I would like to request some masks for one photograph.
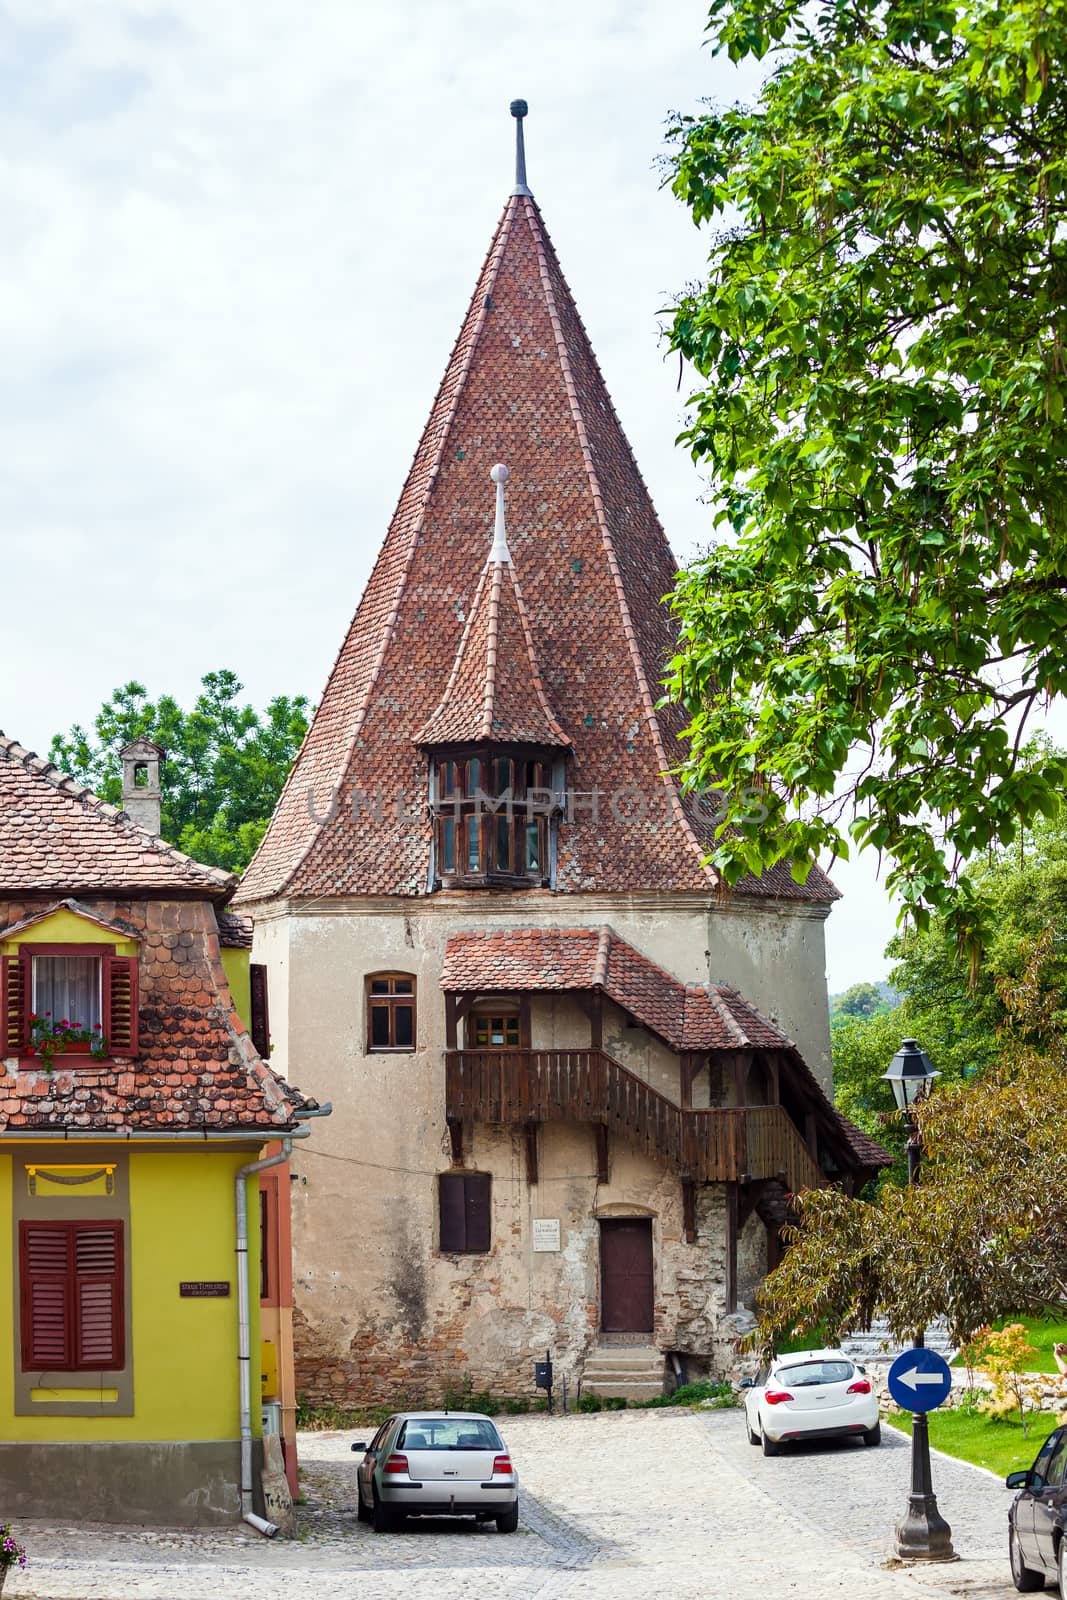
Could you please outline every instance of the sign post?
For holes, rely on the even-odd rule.
[[[957,1559],[951,1540],[951,1529],[939,1512],[932,1484],[927,1413],[943,1404],[951,1389],[951,1371],[940,1355],[918,1343],[897,1357],[889,1370],[888,1385],[891,1396],[900,1408],[913,1413],[911,1465],[911,1486],[907,1511],[896,1529],[896,1552],[902,1559],[946,1561]]]

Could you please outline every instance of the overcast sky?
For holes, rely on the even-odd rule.
[[[183,0],[175,6],[114,0],[7,0],[0,14],[0,185],[6,249],[0,323],[6,381],[0,389],[0,539],[3,545],[0,727],[44,753],[54,732],[90,718],[114,686],[133,677],[188,701],[204,671],[232,667],[257,705],[277,692],[319,694],[386,528],[512,177],[512,97],[526,97],[529,177],[674,550],[684,559],[710,534],[702,480],[673,441],[683,414],[677,367],[657,339],[657,311],[700,270],[706,246],[656,170],[668,111],[750,94],[756,82],[702,48],[705,8],[688,0],[405,0]],[[867,862],[833,874],[846,895],[828,926],[830,989],[880,974],[894,915]]]

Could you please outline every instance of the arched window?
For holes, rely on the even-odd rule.
[[[401,973],[378,973],[366,977],[367,1053],[412,1052],[416,1045],[416,981],[414,975]]]

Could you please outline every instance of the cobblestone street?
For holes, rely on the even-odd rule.
[[[523,1481],[520,1532],[510,1536],[470,1523],[414,1522],[401,1534],[377,1536],[354,1520],[352,1433],[302,1436],[301,1540],[285,1544],[231,1531],[200,1534],[20,1523],[32,1564],[9,1579],[4,1600],[187,1600],[190,1595],[215,1599],[308,1600],[424,1596],[431,1600],[644,1600],[651,1591],[679,1600],[752,1594],[813,1600],[862,1592],[865,1600],[940,1600],[957,1594],[983,1600],[1013,1594],[1006,1556],[1005,1521],[1010,1495],[989,1475],[939,1456],[934,1459],[935,1486],[962,1560],[932,1570],[886,1567],[892,1524],[907,1498],[908,1440],[887,1428],[881,1449],[820,1444],[768,1460],[747,1444],[739,1411],[693,1413],[669,1410],[549,1419],[501,1419]]]

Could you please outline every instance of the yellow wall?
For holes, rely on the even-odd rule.
[[[247,949],[223,948],[221,951],[222,961],[234,1007],[247,1030],[251,1029],[251,1004],[249,971],[250,953]]]
[[[61,909],[33,924],[15,937],[0,943],[0,953],[14,954],[21,944],[60,943],[90,943],[114,945],[116,955],[136,957],[138,953],[137,941],[119,937],[99,924],[65,909]]]
[[[213,1440],[239,1437],[235,1255],[234,1174],[241,1165],[257,1158],[257,1151],[133,1147],[130,1162],[130,1225],[131,1303],[134,1415],[130,1417],[13,1416],[12,1366],[19,1354],[0,1336],[0,1438],[11,1440]],[[252,1418],[254,1435],[260,1434],[258,1179],[248,1181]],[[0,1330],[14,1327],[11,1205],[12,1158],[4,1153],[0,1161]],[[177,1291],[180,1280],[229,1280],[232,1291],[227,1299],[182,1299]]]

